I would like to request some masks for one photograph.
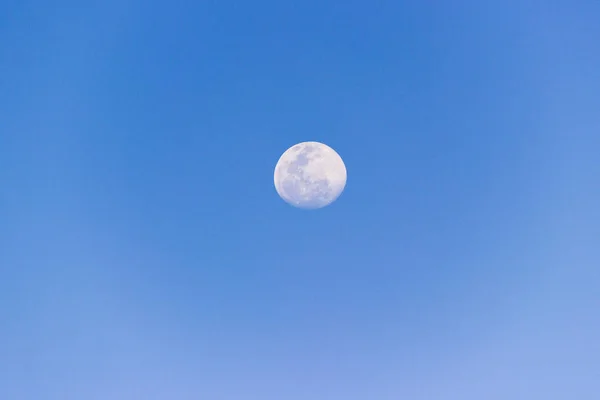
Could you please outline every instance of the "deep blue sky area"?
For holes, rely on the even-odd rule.
[[[600,2],[590,0],[418,1],[168,1],[111,0],[94,2],[0,1],[0,400],[404,400],[579,400],[600,398]],[[345,161],[349,179],[344,192],[332,206],[310,211],[293,208],[277,197],[272,175],[279,156],[294,143],[315,140],[331,145]]]

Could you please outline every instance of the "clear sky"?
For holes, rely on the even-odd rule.
[[[421,400],[592,399],[600,397],[600,161],[600,49],[600,2],[591,0],[417,1],[172,1],[110,0],[94,2],[0,1],[0,398],[8,400],[253,400]],[[273,170],[280,155],[294,143],[315,140],[331,145],[344,159],[349,173],[346,189],[334,205],[315,211],[297,210],[280,200],[273,186]]]

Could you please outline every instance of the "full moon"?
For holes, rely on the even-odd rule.
[[[307,209],[315,209],[324,207],[332,203],[340,196],[346,185],[347,175],[345,164],[337,152],[325,144],[317,142],[302,142],[291,147],[282,154],[275,167],[274,180],[276,191],[283,200],[295,207]]]

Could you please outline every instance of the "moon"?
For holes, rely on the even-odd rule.
[[[329,146],[319,142],[310,141],[296,144],[285,151],[278,160],[274,173],[274,182],[277,193],[286,202],[295,207],[305,209],[318,209],[331,204],[340,196],[346,186],[347,174],[345,165],[339,154]]]

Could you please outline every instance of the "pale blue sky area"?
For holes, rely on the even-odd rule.
[[[600,398],[600,114],[600,3],[596,1],[296,1],[153,1],[30,1],[0,1],[0,399],[13,400],[401,400],[584,400]],[[313,211],[294,209],[276,195],[272,174],[279,156],[294,143],[313,140],[329,144],[344,158],[348,172],[347,189],[332,206]]]

